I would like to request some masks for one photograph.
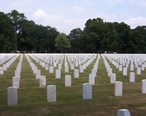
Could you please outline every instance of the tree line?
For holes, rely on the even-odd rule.
[[[85,28],[83,30],[79,28],[72,29],[68,35],[65,34],[60,32],[54,27],[35,24],[35,22],[31,20],[27,20],[27,19],[24,14],[25,13],[20,13],[16,10],[12,10],[12,11],[6,14],[2,12],[0,12],[0,52],[3,53],[23,51],[27,52],[50,53],[66,52],[67,53],[102,53],[106,51],[111,53],[115,52],[122,53],[145,53],[146,51],[146,26],[138,26],[134,29],[131,29],[130,26],[123,22],[105,22],[100,18],[88,19],[85,24]]]

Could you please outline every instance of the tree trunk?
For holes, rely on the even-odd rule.
[[[17,53],[17,34],[15,32],[14,43],[14,52]]]

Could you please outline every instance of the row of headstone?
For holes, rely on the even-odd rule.
[[[103,59],[103,60],[106,70],[108,77],[110,77],[109,81],[110,79],[110,83],[115,83],[116,81],[116,73],[113,73],[112,69],[106,59],[104,55],[101,55]]]
[[[36,79],[40,79],[40,87],[44,87],[44,86],[41,86],[42,85],[42,81],[44,83],[43,85],[45,85],[46,82],[45,82],[46,79],[45,79],[47,77],[41,76],[41,70],[36,70],[35,73],[36,74]],[[59,69],[56,70],[56,72],[55,72],[55,78],[57,78],[57,79],[61,78],[61,70]],[[79,77],[79,72],[78,69],[74,69],[74,78],[78,78]],[[53,73],[54,72],[54,67],[53,66],[50,66],[50,73]],[[31,64],[31,67],[35,67],[35,65],[32,65],[33,63],[30,60],[27,55],[27,59],[29,59],[29,61],[28,62],[31,62],[30,64]],[[37,69],[37,68],[34,68]],[[66,81],[65,82],[66,83]],[[33,69],[33,68],[32,68]],[[43,78],[42,77],[43,77]],[[43,81],[44,80],[44,81]],[[71,83],[71,82],[70,82]]]
[[[21,54],[20,59],[16,68],[15,72],[13,73],[15,73],[13,78],[12,79],[12,86],[14,86],[18,88],[20,87],[19,81],[20,81],[21,72],[22,66],[22,62],[23,56]]]
[[[88,57],[90,59],[86,60],[83,60],[87,62],[86,63],[80,66],[79,69],[75,69],[74,67],[74,63],[71,64],[71,69],[74,69],[74,78],[79,78],[79,73],[83,73],[84,72],[84,68],[85,70],[87,65],[88,66],[96,57],[96,55],[95,55]],[[63,63],[59,64],[58,63],[58,68],[55,72],[55,77],[57,78],[61,78],[61,70],[60,72],[61,68],[61,64]],[[65,62],[65,72],[69,72],[69,67],[67,62]],[[54,73],[54,66],[49,66],[49,73]],[[95,77],[97,72],[97,67],[98,63],[97,61],[96,64],[94,67],[94,69],[95,67],[94,72]],[[37,58],[35,57],[32,58],[35,60],[37,60]],[[60,58],[63,59],[63,58],[64,57]],[[78,63],[75,64],[77,65]],[[77,60],[75,61],[77,62]]]
[[[114,95],[117,96],[122,96],[123,94],[123,82],[119,81],[116,81],[115,84],[115,88]],[[141,82],[141,93],[146,94],[146,79],[143,79]],[[133,81],[133,80],[132,79],[132,81]]]
[[[131,72],[132,71],[136,70],[135,74],[136,73],[137,74],[141,74],[141,71],[145,70],[146,64],[145,60],[146,61],[145,55],[139,55],[141,56],[135,55],[128,55],[130,54],[126,55],[124,53],[124,56],[120,55],[114,55],[110,54],[106,55],[104,53],[104,57],[105,55],[107,59],[108,58],[111,63],[115,66],[117,67],[115,68],[119,68],[119,71],[123,71],[123,75],[127,75],[126,73],[129,67]],[[119,59],[121,60],[116,60]],[[122,56],[122,60],[121,58]]]
[[[108,73],[108,75],[110,78],[110,83],[114,83],[116,80],[116,73],[114,73],[112,72],[112,68],[110,68],[110,66],[106,59],[105,60],[105,56],[102,55],[102,58],[103,56],[105,66]],[[135,74],[136,76],[135,72],[130,72],[129,75],[129,82],[135,82],[135,76],[136,78]],[[128,70],[125,66],[122,70],[122,65],[118,65],[120,70],[118,71],[122,71],[123,69],[123,76],[127,76],[128,75],[128,71],[126,70]],[[141,71],[139,67],[137,67],[137,74],[141,74]]]
[[[0,62],[3,63],[4,63],[2,67],[0,67],[0,75],[3,75],[4,73],[5,70],[6,72],[7,68],[9,68],[9,67],[16,59],[19,55],[17,54],[12,54],[14,55],[10,54],[10,56],[8,53],[8,57],[7,57]]]
[[[74,67],[79,67],[77,66],[82,65],[81,63],[83,63],[83,67],[82,66],[80,67],[80,71],[81,73],[85,71],[83,70],[86,69],[86,68],[93,60],[96,56],[97,55],[85,55],[89,57],[86,57],[86,60],[85,57],[83,62],[82,62],[78,59],[77,58],[75,59],[71,59],[70,56],[66,55],[67,54],[63,55],[62,54],[62,58],[61,56],[60,59],[56,61],[56,59],[54,62],[52,61],[54,65],[50,65],[50,68],[49,67],[46,61],[46,59],[45,61],[43,56],[43,55],[39,56],[34,54],[30,56],[32,57],[32,58],[41,65],[43,64],[42,68],[43,67],[45,67],[45,71],[46,70],[52,69],[51,70],[51,71],[48,72],[54,73],[53,69],[52,71],[53,68],[54,70],[54,66],[55,68],[57,64],[58,65],[58,69],[62,70],[60,69],[62,69],[63,60],[66,60],[64,61],[65,63],[65,72],[69,72],[69,68],[72,70],[77,69]],[[46,55],[45,53],[46,58],[47,57],[48,58]],[[41,58],[42,56],[43,58]],[[67,60],[68,58],[68,62]],[[43,59],[44,61],[42,61]]]
[[[40,79],[40,86],[40,87],[44,87],[45,86],[41,86],[42,85],[46,85],[46,77],[45,76],[41,76],[41,72],[42,71],[38,70],[36,72],[36,79]],[[65,75],[65,86],[71,86],[71,75]],[[55,75],[56,73],[55,77],[58,79],[61,78],[61,70],[59,69],[57,69]],[[74,78],[79,78],[79,71],[80,70],[76,69],[74,71]],[[27,56],[26,56],[29,63],[30,63],[31,67],[35,66],[31,64],[34,64],[31,62],[29,57]],[[51,67],[53,71],[53,66],[51,66]],[[32,67],[32,69],[33,69],[33,68]],[[51,69],[50,70],[51,72]],[[43,83],[45,84],[42,84]]]
[[[3,64],[10,60],[10,59],[16,55],[18,56],[18,54],[6,54],[2,53],[1,55],[0,53],[0,64]]]
[[[9,87],[7,89],[7,93],[8,97],[7,98],[8,106],[11,106],[18,105],[18,88],[14,86]],[[47,102],[56,102],[56,86],[54,85],[48,85],[47,88]],[[84,83],[86,84],[83,84],[83,93],[82,91],[83,95],[83,100],[93,99],[92,98],[92,85],[88,83]]]
[[[41,75],[41,70],[37,69],[37,65],[36,67],[35,65],[31,60],[27,54],[26,56],[27,60],[32,70],[35,75],[36,79],[39,79],[39,87],[46,87],[46,76],[45,75]]]
[[[10,87],[9,86],[7,90],[8,94],[8,106],[10,106],[17,105],[18,103],[18,94],[17,90],[18,88],[14,86]],[[82,89],[83,87],[82,95],[83,93],[83,100],[87,100],[92,99],[92,84],[88,83],[84,83]],[[47,88],[47,102],[56,102],[56,86],[54,85],[48,85]],[[123,83],[119,81],[117,81],[115,82],[115,86],[114,95],[117,96],[122,96],[123,94]],[[142,93],[145,94],[146,94],[146,80],[142,80]],[[67,75],[66,77],[67,79],[66,78],[67,82],[66,80],[66,86],[70,85],[71,77]]]

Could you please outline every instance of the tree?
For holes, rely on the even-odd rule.
[[[11,19],[12,23],[12,25],[14,32],[14,52],[17,52],[17,40],[22,33],[22,28],[21,28],[23,20],[26,20],[26,18],[23,13],[20,13],[16,10],[12,10],[11,12],[6,15]]]
[[[134,48],[135,52],[142,53],[146,53],[146,26],[137,26],[136,28],[132,30],[133,32],[133,40]]]
[[[119,23],[115,22],[114,25],[115,28],[118,34],[118,39],[119,37],[118,44],[118,45],[120,52],[125,53],[133,52],[132,49],[133,49],[132,46],[133,48],[132,39],[132,32],[129,25],[128,25],[123,22]]]
[[[8,52],[12,51],[12,39],[11,41],[12,33],[13,29],[11,25],[11,21],[10,18],[6,17],[8,16],[2,12],[0,12],[0,52]]]
[[[90,20],[92,19],[87,20],[87,22],[85,24],[86,27],[84,29],[83,37],[85,40],[83,41],[86,41],[86,48],[88,48],[88,51],[86,52],[99,52],[99,54],[102,50],[102,46],[101,42],[103,38],[103,36],[105,32],[105,24],[102,19],[98,18],[95,19],[94,17],[94,19]]]
[[[71,46],[71,52],[75,52],[78,53],[76,52],[81,52],[82,44],[84,43],[81,42],[82,30],[79,28],[75,28],[77,29],[74,29],[70,32],[69,37],[70,42]]]
[[[58,50],[61,50],[61,54],[63,52],[65,48],[70,48],[71,46],[69,40],[66,35],[67,34],[61,33],[59,33],[56,38],[55,41],[55,45]]]
[[[46,27],[48,31],[47,33],[48,39],[48,45],[47,46],[49,50],[49,52],[55,52],[56,51],[55,42],[55,38],[57,37],[58,33],[59,33],[55,27],[48,26]]]
[[[36,38],[32,37],[36,34],[31,32],[34,30],[34,29],[36,25],[35,24],[33,21],[24,20],[23,23],[23,25],[21,27],[23,31],[22,35],[20,37],[17,41],[18,45],[17,45],[19,50],[22,51],[29,51],[33,50],[33,46],[32,43],[33,39],[38,39]]]

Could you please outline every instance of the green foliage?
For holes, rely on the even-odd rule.
[[[69,52],[74,52],[78,53],[79,52],[83,52],[82,48],[83,50],[83,44],[81,36],[82,36],[82,30],[79,28],[75,28],[77,29],[74,29],[70,32],[69,37],[70,42],[71,46],[71,51]]]
[[[13,31],[12,33],[13,29],[11,26],[11,21],[7,16],[7,15],[1,12],[0,13],[0,52],[11,52],[13,47],[12,45],[12,41],[11,37],[13,37]]]
[[[19,13],[17,10],[13,10],[9,13],[5,14],[2,12],[0,12],[0,52],[10,52],[14,50],[15,52],[19,51],[40,52],[52,52],[50,53],[58,52],[58,50],[62,52],[85,53],[102,53],[105,51],[111,52],[111,53],[115,52],[122,53],[145,53],[146,51],[146,26],[139,26],[134,29],[130,29],[130,26],[126,24],[123,22],[120,23],[116,22],[105,22],[100,18],[88,19],[85,24],[85,28],[82,30],[79,28],[72,29],[69,34],[70,35],[64,35],[63,40],[64,41],[59,41],[55,42],[56,37],[60,34],[55,27],[38,25],[35,22],[27,20],[27,19],[23,13]]]
[[[11,19],[11,24],[13,28],[14,32],[14,38],[13,36],[14,40],[13,43],[14,41],[14,51],[17,52],[17,40],[22,33],[22,27],[21,27],[23,23],[24,20],[26,20],[26,18],[23,13],[20,13],[16,10],[12,10],[11,12],[6,15]]]
[[[61,33],[59,33],[56,38],[55,41],[55,45],[58,50],[61,50],[61,54],[65,48],[70,48],[71,46],[69,40],[66,35],[67,34]]]

